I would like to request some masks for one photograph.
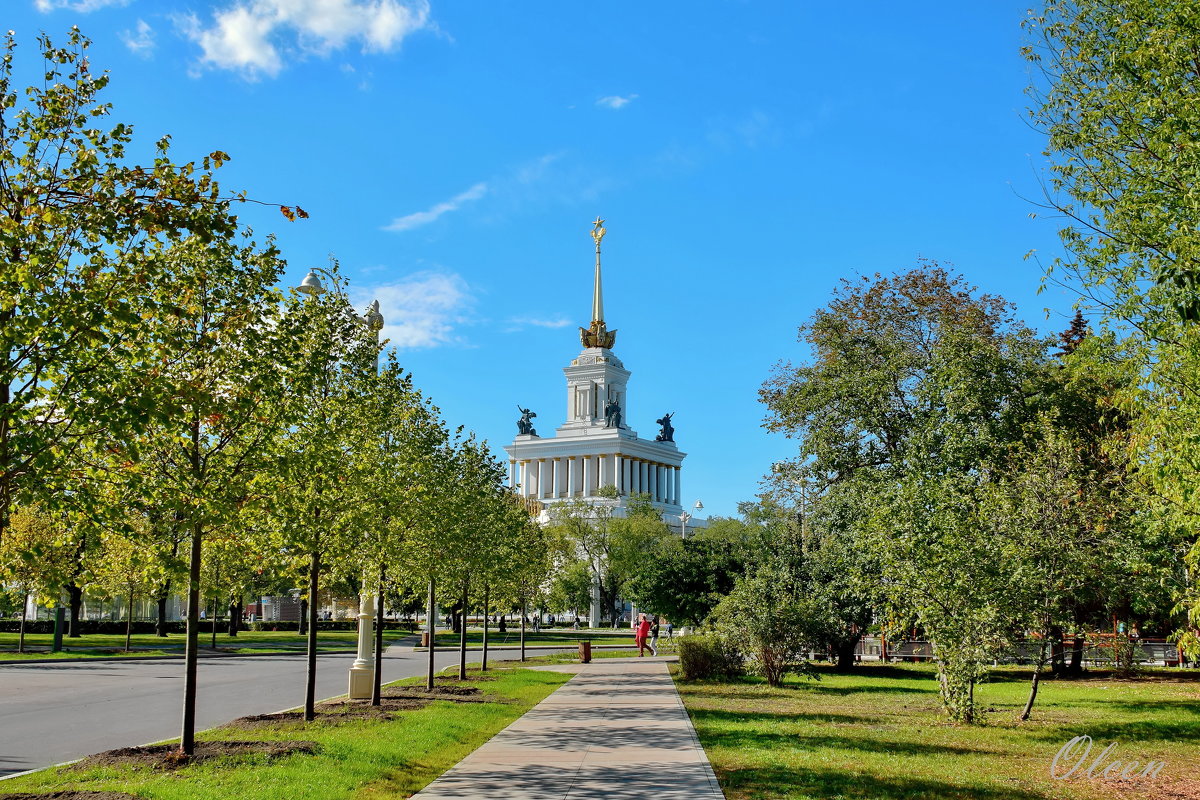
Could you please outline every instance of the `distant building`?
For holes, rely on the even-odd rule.
[[[682,463],[687,454],[680,450],[674,440],[673,414],[667,402],[659,403],[657,414],[638,413],[637,420],[654,420],[660,429],[654,438],[641,438],[629,424],[633,417],[627,387],[631,373],[613,351],[617,330],[609,330],[604,319],[601,268],[601,240],[605,234],[603,220],[597,219],[592,232],[596,253],[591,325],[579,329],[582,351],[563,370],[566,377],[566,421],[546,437],[536,433],[536,412],[522,407],[517,436],[505,449],[509,456],[509,484],[518,495],[541,505],[543,522],[549,520],[552,505],[576,499],[610,507],[614,517],[625,516],[629,495],[646,493],[667,524],[674,530],[704,528],[708,521],[685,515],[682,490]],[[612,499],[599,496],[603,487],[615,487],[618,496]],[[599,610],[593,603],[593,622]]]

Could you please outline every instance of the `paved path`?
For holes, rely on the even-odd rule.
[[[709,800],[723,796],[662,658],[598,659],[590,664],[546,668],[577,672],[575,677],[419,793],[413,800],[577,800],[583,798],[675,800]]]
[[[148,743],[180,735],[184,662],[180,660],[80,660],[52,663],[5,662],[0,668],[0,777],[74,759],[105,750]],[[218,725],[244,715],[268,713],[303,704],[306,656],[296,655],[200,658],[197,713],[198,730]],[[324,698],[345,693],[353,654],[318,656],[317,697]],[[385,681],[425,674],[428,651],[417,652],[410,646],[393,645],[384,653],[383,676]],[[434,660],[439,669],[457,663],[457,652],[438,650]],[[497,658],[514,658],[507,650]]]

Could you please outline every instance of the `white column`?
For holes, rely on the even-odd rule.
[[[565,463],[565,459],[557,458],[552,460],[553,482],[553,497],[557,498],[561,496],[562,490],[563,467]]]
[[[638,489],[639,493],[645,493],[648,488],[647,473],[648,475],[648,463],[644,460],[639,460],[638,467]]]
[[[675,467],[674,482],[674,492],[676,505],[683,505],[680,498],[681,494],[681,466]]]
[[[508,473],[508,483],[510,488],[515,488],[517,481],[515,475],[516,464],[515,460],[510,459]]]
[[[522,460],[518,466],[518,472],[521,486],[520,491],[521,496],[527,498],[530,496],[529,460]]]
[[[674,491],[675,481],[675,474],[678,468],[675,466],[669,466],[667,472],[667,502],[670,504],[677,504],[677,499]]]
[[[591,496],[589,491],[591,483],[592,461],[591,456],[582,456],[581,495],[583,497]]]
[[[546,484],[545,477],[545,459],[536,459],[536,487],[535,498],[542,499],[545,495],[544,489]]]
[[[567,497],[574,497],[576,492],[575,461],[575,456],[570,456],[567,460]]]
[[[357,656],[350,669],[348,693],[350,699],[368,699],[372,696],[374,671],[375,666],[372,653],[373,635],[373,595],[365,593],[360,596],[360,608],[358,616],[358,639]]]
[[[614,481],[619,493],[627,493],[624,477],[624,460],[621,454],[614,454],[614,473],[615,477]]]
[[[651,465],[651,482],[652,500],[656,502],[661,501],[661,465],[655,463]]]

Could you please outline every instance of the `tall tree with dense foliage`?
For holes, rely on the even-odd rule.
[[[1193,135],[1200,122],[1200,110],[1194,100],[1195,54],[1200,44],[1200,17],[1194,4],[1183,0],[1048,0],[1027,20],[1025,57],[1040,69],[1031,88],[1031,118],[1046,134],[1051,173],[1045,205],[1070,221],[1060,232],[1068,253],[1052,265],[1109,321],[1130,334],[1125,350],[1144,379],[1131,385],[1123,398],[1131,416],[1131,440],[1146,498],[1145,517],[1153,523],[1164,546],[1176,549],[1186,575],[1175,591],[1184,620],[1177,635],[1192,656],[1200,655],[1200,540],[1196,536],[1200,505],[1192,488],[1199,478],[1200,448],[1193,433],[1200,418],[1200,329],[1200,242],[1195,234],[1200,218],[1193,190],[1200,176],[1200,151]]]
[[[147,334],[142,315],[152,311],[165,264],[155,255],[160,246],[192,237],[204,242],[227,238],[236,232],[236,221],[212,174],[229,156],[216,150],[196,164],[171,161],[169,136],[159,139],[153,164],[126,164],[126,148],[133,143],[131,126],[108,120],[112,107],[100,99],[109,77],[93,73],[87,59],[88,40],[74,28],[60,47],[43,34],[37,39],[46,80],[21,92],[12,84],[16,43],[10,31],[0,57],[0,541],[4,536],[13,503],[54,502],[64,496],[65,470],[75,444],[121,430],[139,430],[157,410],[151,395],[140,390],[147,379]]]

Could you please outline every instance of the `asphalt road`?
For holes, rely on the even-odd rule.
[[[150,661],[85,661],[31,664],[8,663],[0,667],[0,777],[64,762],[109,749],[146,744],[179,736],[182,715],[183,659]],[[241,716],[269,713],[304,704],[305,656],[290,655],[200,658],[196,727],[200,730],[216,726]],[[325,698],[346,693],[352,654],[320,655],[318,662],[317,698]],[[384,682],[424,674],[428,654],[399,646],[390,648],[382,660]],[[435,657],[438,669],[457,663],[457,653],[438,651]],[[495,658],[513,658],[506,651],[496,650]],[[468,660],[479,661],[478,653],[468,653]]]

